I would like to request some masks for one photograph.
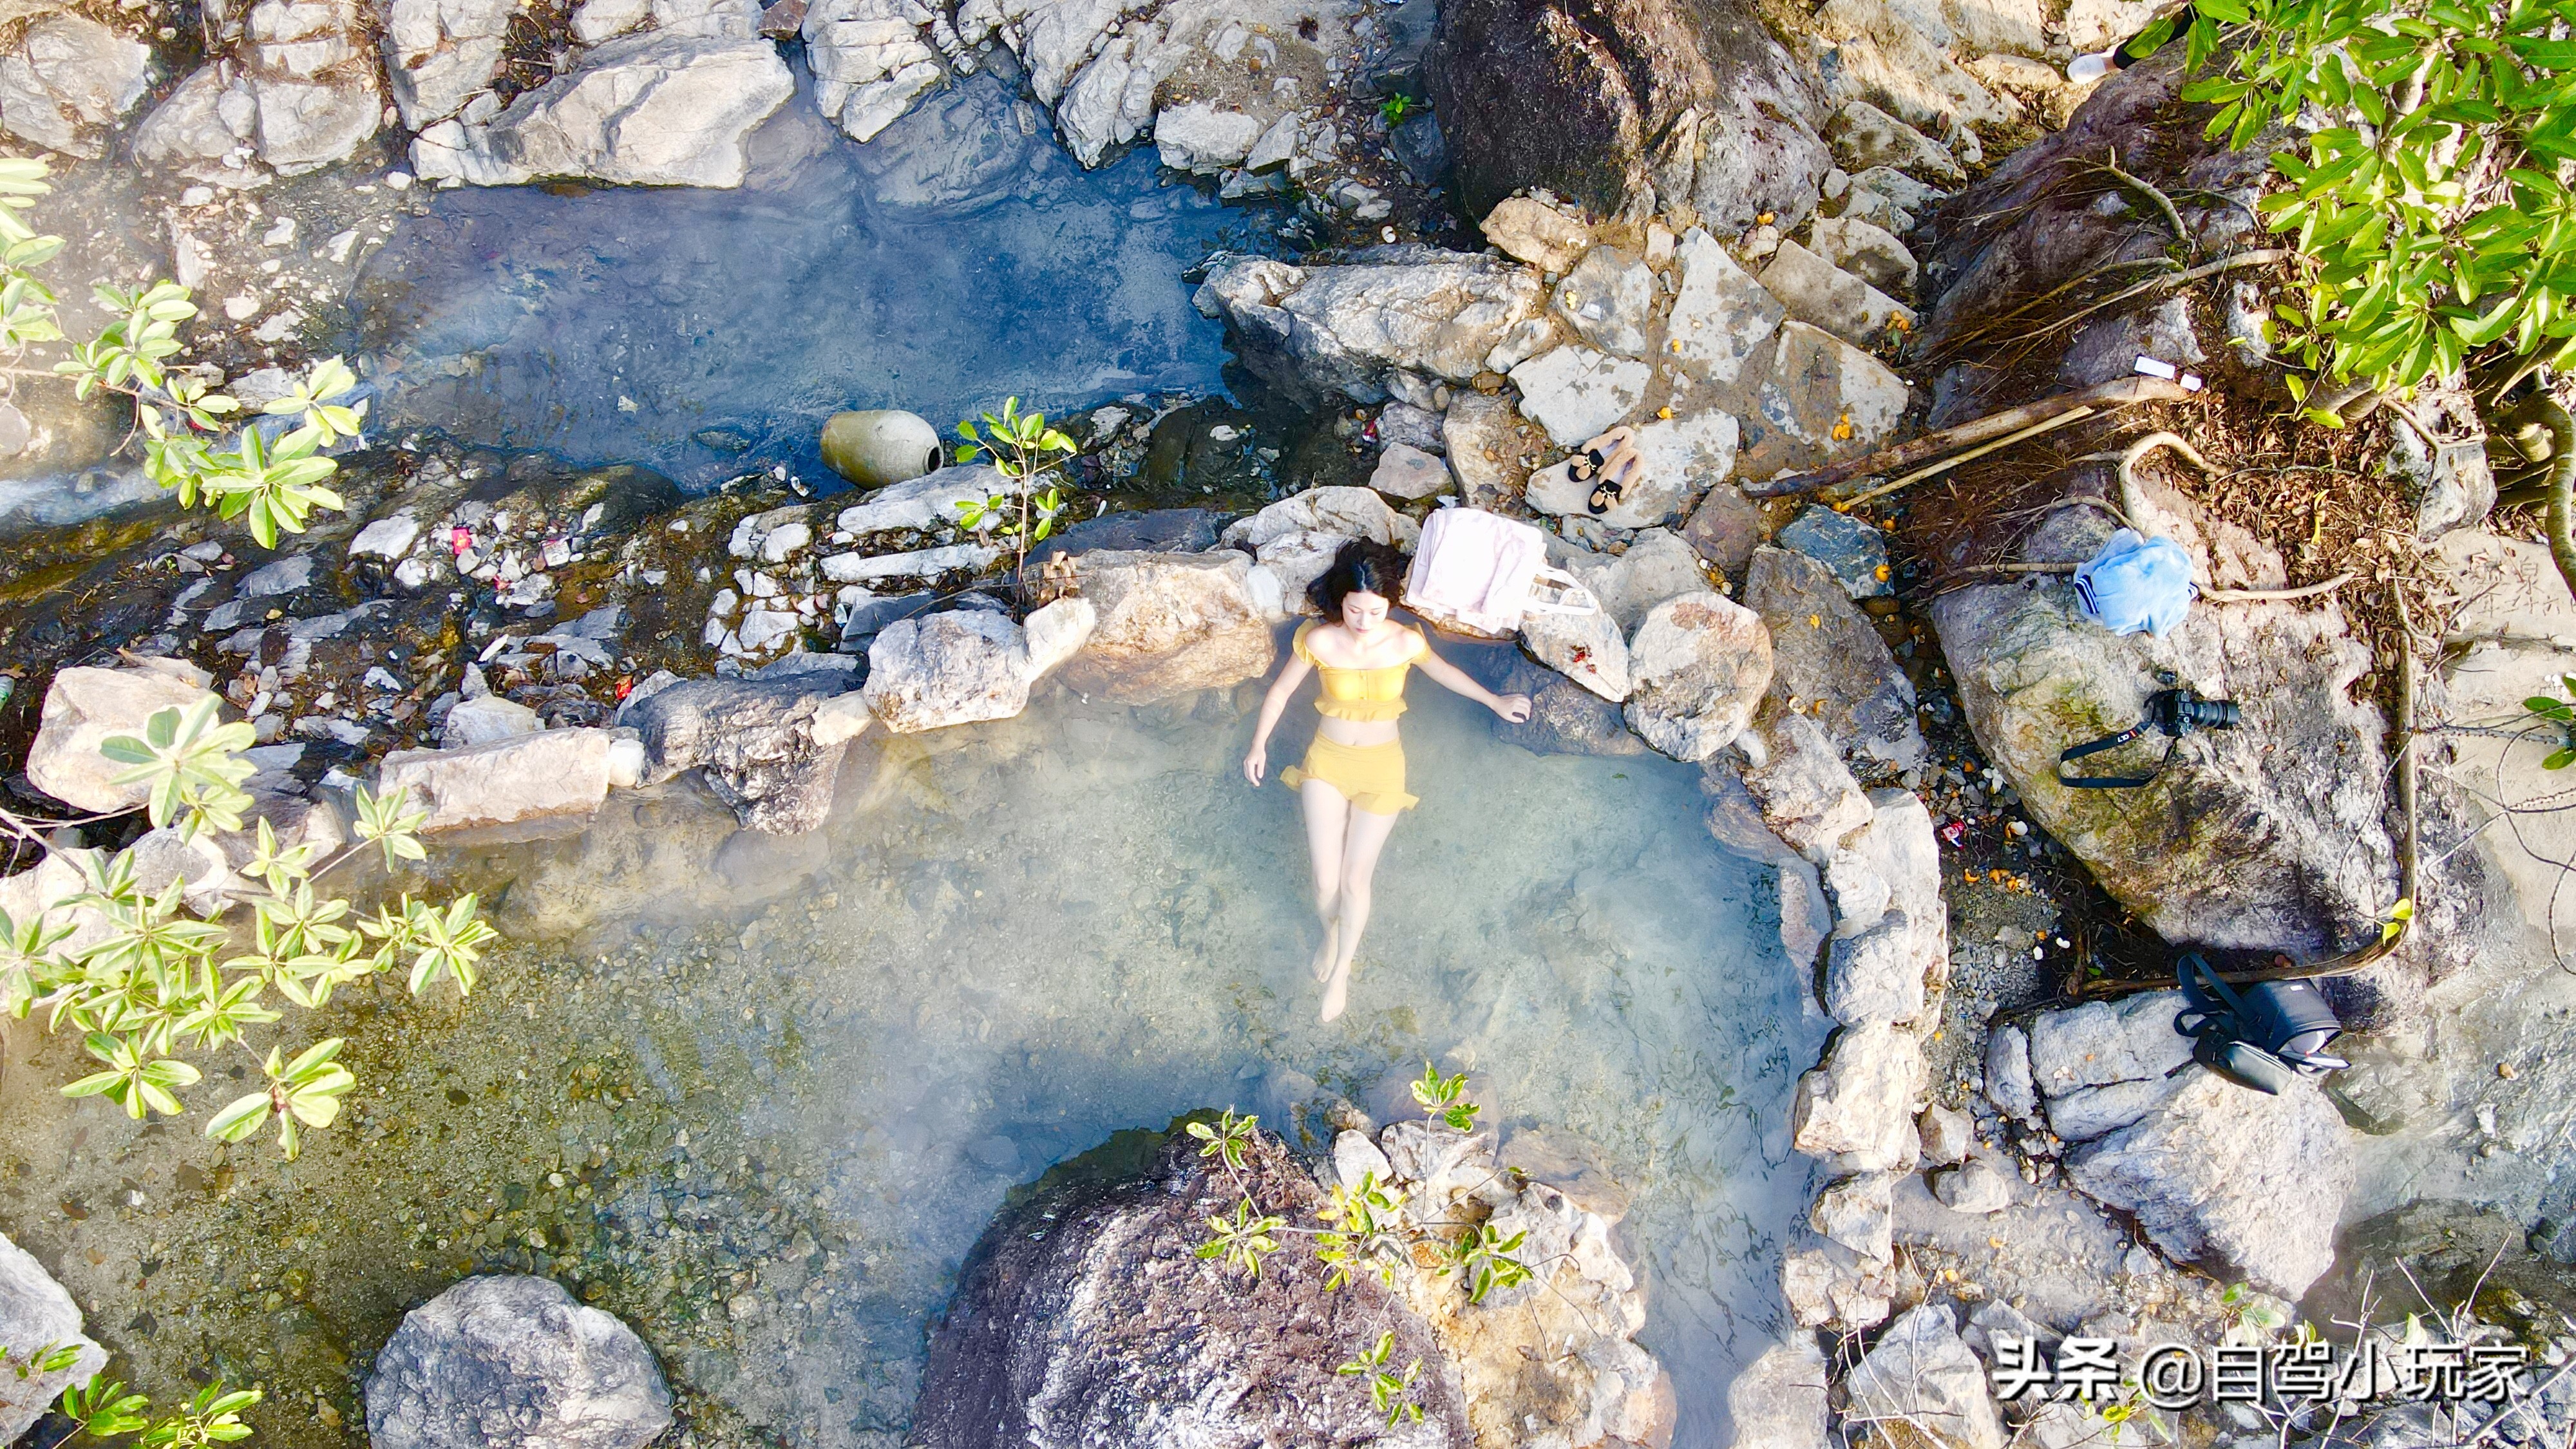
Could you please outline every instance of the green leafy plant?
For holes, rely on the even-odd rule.
[[[0,397],[13,397],[19,379],[66,379],[79,400],[105,391],[130,398],[147,476],[178,494],[183,507],[211,506],[223,519],[241,519],[262,546],[273,547],[281,533],[303,532],[315,508],[341,509],[344,500],[324,483],[338,468],[321,450],[357,434],[365,405],[331,403],[355,386],[356,378],[337,356],[316,364],[262,414],[293,424],[273,441],[255,427],[234,425],[242,406],[185,367],[178,327],[200,314],[189,290],[161,279],[135,288],[94,285],[91,297],[113,319],[93,337],[72,344],[50,368],[27,365],[29,350],[37,345],[70,341],[61,330],[57,297],[36,271],[62,252],[63,238],[36,234],[25,214],[51,190],[43,158],[0,157]]]
[[[1534,1268],[1517,1256],[1528,1234],[1501,1235],[1488,1221],[1414,1221],[1404,1213],[1407,1195],[1364,1171],[1356,1185],[1331,1185],[1326,1203],[1315,1211],[1320,1227],[1298,1226],[1264,1208],[1246,1171],[1259,1142],[1258,1119],[1226,1108],[1213,1124],[1192,1120],[1183,1128],[1199,1145],[1199,1158],[1223,1165],[1239,1192],[1231,1214],[1203,1218],[1208,1236],[1195,1248],[1198,1258],[1223,1261],[1258,1279],[1264,1259],[1282,1249],[1281,1235],[1313,1238],[1316,1260],[1326,1266],[1325,1291],[1339,1291],[1361,1272],[1374,1273],[1384,1285],[1393,1286],[1399,1268],[1415,1261],[1442,1275],[1460,1274],[1472,1301],[1481,1302],[1492,1290],[1534,1281]],[[1411,1086],[1424,1108],[1463,1130],[1472,1127],[1476,1107],[1464,1101],[1465,1073],[1444,1077],[1427,1063],[1425,1077]]]
[[[1419,1422],[1422,1418],[1421,1406],[1411,1399],[1412,1388],[1421,1371],[1422,1363],[1418,1357],[1409,1362],[1400,1375],[1387,1370],[1386,1363],[1392,1352],[1395,1336],[1390,1329],[1382,1333],[1375,1345],[1337,1368],[1336,1375],[1364,1377],[1368,1380],[1374,1407],[1385,1415],[1385,1424],[1391,1428],[1404,1421]]]
[[[246,1034],[282,1018],[262,1000],[271,989],[299,1007],[318,1008],[340,987],[401,965],[416,996],[445,980],[470,994],[482,953],[498,938],[470,893],[442,905],[404,895],[362,918],[344,897],[316,891],[316,880],[367,849],[379,850],[388,866],[426,855],[415,835],[426,813],[361,789],[355,842],[325,862],[311,844],[281,846],[267,821],[259,821],[243,876],[259,888],[229,890],[210,920],[188,912],[186,879],[146,890],[132,850],[81,855],[82,890],[54,908],[19,921],[0,911],[0,1011],[23,1020],[41,1009],[48,1030],[73,1029],[102,1068],[63,1087],[66,1096],[103,1096],[136,1118],[183,1113],[182,1093],[203,1077],[181,1054],[247,1047]],[[211,700],[153,714],[140,736],[111,736],[101,753],[130,767],[117,780],[144,787],[149,821],[183,831],[238,831],[252,800],[238,788],[251,768],[236,755],[252,741],[247,726],[217,723]],[[253,1055],[265,1085],[222,1108],[205,1130],[220,1141],[241,1142],[275,1119],[284,1156],[300,1154],[303,1130],[329,1127],[356,1078],[337,1060],[344,1040],[333,1037],[290,1056],[281,1045]],[[39,822],[0,810],[0,830],[40,849],[51,849]],[[247,905],[239,931],[220,919]]]
[[[958,430],[964,442],[959,453],[961,463],[987,456],[1005,481],[1003,489],[984,498],[959,501],[962,526],[977,533],[997,532],[1015,554],[1015,569],[1024,571],[1029,550],[1051,535],[1066,503],[1061,488],[1050,484],[1041,491],[1038,483],[1078,450],[1071,437],[1049,426],[1042,413],[1021,411],[1014,395],[1000,414],[982,413],[980,429],[975,420],[961,421]]]
[[[2253,1292],[2247,1284],[2240,1282],[2228,1286],[2221,1294],[2222,1305],[2235,1310],[2237,1326],[2252,1332],[2267,1333],[2286,1327],[2289,1321],[2288,1315]]]
[[[2566,6],[2534,0],[2471,5],[2453,0],[2201,0],[2187,34],[2188,99],[2216,106],[2207,131],[2243,149],[2313,105],[2330,120],[2299,148],[2274,151],[2270,164],[2286,186],[2258,205],[2265,226],[2295,238],[2302,301],[2276,307],[2272,328],[2283,353],[2324,381],[2390,391],[2512,358],[2528,359],[2490,392],[2497,397],[2536,367],[2576,361],[2576,198],[2561,169],[2576,158],[2576,40],[2557,38]],[[2170,18],[2132,43],[2133,52],[2162,44],[2173,32]],[[2316,422],[2339,422],[2329,409],[2311,408]],[[2293,378],[2303,401],[2316,383]]]
[[[1261,1213],[1248,1196],[1237,1203],[1232,1216],[1216,1215],[1204,1219],[1211,1236],[1195,1250],[1197,1258],[1221,1260],[1258,1280],[1264,1259],[1282,1246],[1274,1235],[1287,1225],[1284,1217]]]
[[[1458,1272],[1467,1285],[1470,1302],[1481,1303],[1493,1289],[1507,1289],[1529,1281],[1533,1275],[1529,1266],[1515,1256],[1528,1236],[1525,1230],[1505,1237],[1489,1222],[1480,1224],[1450,1244],[1441,1272]]]
[[[1399,126],[1414,110],[1419,109],[1419,103],[1400,92],[1389,96],[1382,101],[1379,112],[1382,123],[1389,129]]]
[[[2562,676],[2562,682],[2570,692],[2570,700],[2540,694],[2527,698],[2523,703],[2531,722],[2555,733],[2558,743],[2542,761],[2543,770],[2560,770],[2576,762],[2576,707],[2570,701],[2576,698],[2576,675]]]
[[[1354,1268],[1373,1270],[1384,1284],[1392,1285],[1395,1269],[1403,1251],[1397,1216],[1406,1195],[1400,1190],[1378,1184],[1374,1172],[1364,1172],[1357,1187],[1333,1186],[1328,1203],[1316,1215],[1334,1227],[1317,1235],[1317,1258],[1331,1267],[1325,1289],[1333,1292],[1346,1284]]]
[[[64,1387],[55,1408],[74,1425],[71,1432],[54,1440],[52,1449],[77,1433],[102,1442],[132,1436],[135,1449],[202,1449],[249,1438],[253,1430],[239,1420],[240,1413],[263,1399],[260,1389],[228,1389],[220,1379],[198,1391],[180,1410],[155,1417],[148,1396],[128,1392],[123,1382],[104,1381],[96,1375]],[[77,1361],[81,1350],[77,1344],[52,1344],[21,1356],[0,1345],[0,1366],[11,1367],[17,1380],[69,1370]]]
[[[1467,1076],[1463,1071],[1443,1078],[1432,1063],[1426,1061],[1424,1076],[1411,1084],[1412,1096],[1426,1113],[1461,1131],[1473,1131],[1480,1107],[1464,1098]]]
[[[1239,1116],[1229,1107],[1223,1111],[1216,1126],[1194,1121],[1187,1124],[1187,1134],[1203,1143],[1200,1155],[1203,1159],[1218,1158],[1231,1170],[1239,1173],[1245,1165],[1245,1155],[1257,1132],[1258,1116]]]

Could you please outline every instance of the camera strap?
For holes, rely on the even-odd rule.
[[[2165,754],[2147,774],[2124,776],[2092,776],[2070,777],[2064,774],[2064,767],[2075,760],[2124,746],[2152,732],[2158,732],[2160,727],[2150,719],[2115,734],[2062,750],[2058,764],[2057,782],[2070,788],[2108,789],[2139,788],[2150,784],[2169,759],[2174,743],[2169,739]]]

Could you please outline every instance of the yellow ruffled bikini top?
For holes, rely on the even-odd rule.
[[[1308,647],[1308,635],[1319,623],[1311,620],[1299,627],[1291,644],[1294,656],[1318,672],[1321,693],[1316,708],[1325,717],[1357,721],[1393,720],[1407,709],[1402,694],[1406,676],[1414,661],[1427,653],[1427,644],[1419,630],[1398,626],[1414,638],[1412,657],[1393,665],[1370,668],[1332,666],[1318,658]]]

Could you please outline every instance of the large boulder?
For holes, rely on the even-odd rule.
[[[847,693],[848,674],[815,670],[763,678],[693,680],[667,686],[628,706],[622,721],[642,735],[648,780],[661,781],[697,768],[711,791],[732,808],[746,828],[785,835],[816,829],[828,813],[843,744],[866,726],[868,712],[860,698]]]
[[[518,7],[514,0],[389,0],[384,9],[386,68],[392,94],[406,127],[416,130],[459,113],[476,94],[486,90],[501,66],[510,22]]]
[[[617,736],[603,728],[568,728],[510,737],[455,750],[406,750],[389,753],[380,764],[378,794],[406,793],[410,805],[427,809],[424,832],[510,824],[559,816],[591,814],[604,802],[616,770]]]
[[[2361,945],[2377,933],[2376,917],[2396,896],[2395,850],[2382,820],[2385,722],[2354,687],[2370,665],[2369,649],[2349,634],[2339,609],[2272,603],[2198,607],[2166,636],[2114,636],[2082,615],[2071,585],[1969,587],[1938,598],[1930,610],[1970,722],[1990,757],[2020,793],[2034,821],[2081,859],[2106,890],[2169,941],[2320,957]],[[2243,725],[2181,738],[2148,786],[2122,790],[2071,789],[2057,782],[2060,751],[2137,724],[2162,670],[2204,696],[2237,701]],[[2153,735],[2121,756],[2095,757],[2096,773],[2128,773],[2152,763],[2169,741]]]
[[[629,1327],[605,1312],[578,1304],[558,1283],[533,1277],[492,1275],[469,1278],[408,1313],[379,1353],[365,1389],[368,1435],[377,1449],[640,1449],[672,1424],[672,1397],[650,1350]]]
[[[1097,623],[1083,647],[1063,667],[1062,678],[1070,688],[1128,703],[1147,703],[1203,689],[1224,687],[1268,673],[1278,654],[1268,615],[1250,591],[1251,558],[1232,549],[1200,555],[1100,550],[1080,557],[1080,586],[1097,611]]]
[[[106,152],[104,132],[134,108],[149,87],[150,50],[146,45],[84,16],[54,12],[28,24],[15,50],[0,58],[0,129],[22,140],[85,159],[95,159]],[[33,12],[32,8],[15,11],[19,17]]]
[[[114,778],[128,767],[106,759],[99,747],[113,736],[141,736],[151,716],[166,708],[186,709],[212,697],[198,672],[182,666],[115,669],[80,667],[60,670],[46,694],[37,735],[25,764],[28,778],[40,790],[83,811],[102,812],[138,808],[147,797],[143,785],[117,785]]]
[[[518,98],[485,127],[445,121],[422,132],[413,145],[414,169],[425,178],[493,185],[520,184],[539,178],[587,179],[617,184],[739,187],[748,173],[748,134],[794,94],[794,80],[772,42],[644,31],[610,40],[583,55],[579,66]]]
[[[1020,626],[1004,615],[982,610],[958,610],[895,622],[879,633],[869,646],[869,675],[863,692],[870,712],[897,734],[1016,716],[1026,705],[1030,683],[1027,640]]]
[[[1465,1449],[1475,1442],[1457,1375],[1424,1321],[1369,1273],[1356,1273],[1340,1291],[1326,1292],[1312,1239],[1289,1234],[1256,1280],[1198,1254],[1207,1218],[1229,1212],[1247,1187],[1265,1210],[1309,1222],[1324,1200],[1313,1178],[1266,1135],[1249,1152],[1240,1180],[1198,1155],[1197,1142],[1177,1131],[1145,1172],[1060,1171],[997,1217],[969,1254],[947,1313],[933,1333],[913,1420],[912,1442],[927,1449],[1140,1449],[1181,1439],[1214,1444],[1377,1442],[1393,1449]],[[1422,1422],[1390,1426],[1361,1380],[1334,1368],[1387,1331],[1396,1334],[1389,1367],[1422,1361],[1413,1398],[1424,1407]]]
[[[1773,662],[1770,636],[1753,612],[1712,591],[1703,590],[1666,600],[1650,610],[1629,643],[1630,692],[1625,708],[1631,727],[1659,751],[1685,761],[1703,761],[1730,743],[1749,721],[1772,680]]]
[[[1727,1391],[1728,1414],[1734,1425],[1733,1449],[1824,1449],[1828,1441],[1828,1367],[1812,1335],[1801,1334],[1789,1342],[1771,1346],[1739,1372]]]
[[[800,32],[816,83],[815,104],[825,117],[835,120],[854,141],[870,142],[945,75],[934,39],[944,19],[917,0],[820,0],[805,10]]]
[[[1919,1427],[1932,1441],[1956,1449],[2003,1449],[2007,1438],[1980,1359],[1959,1335],[1949,1305],[1935,1303],[1908,1310],[1886,1328],[1845,1382],[1851,1400],[1847,1417]]]
[[[1440,9],[1438,35],[1427,59],[1427,78],[1468,214],[1481,216],[1516,189],[1546,188],[1603,214],[1694,206],[1713,227],[1730,232],[1750,226],[1764,212],[1791,223],[1808,213],[1832,158],[1820,134],[1823,107],[1804,71],[1746,7],[1729,0],[1453,0]]]
[[[83,1333],[83,1317],[77,1304],[31,1255],[0,1234],[0,1443],[16,1442],[50,1409],[65,1387],[88,1380],[104,1367],[107,1354]],[[64,1346],[76,1347],[78,1355],[67,1368],[35,1373],[30,1364],[38,1351]]]
[[[2340,1210],[2358,1175],[2348,1126],[2317,1085],[2302,1078],[2275,1097],[2252,1091],[2204,1069],[2185,1073],[2177,1090],[2139,1120],[2069,1153],[2065,1164],[2074,1186],[2114,1208],[2131,1214],[2149,1238],[2173,1257],[2294,1301],[2331,1265]]]
[[[1916,691],[1883,640],[1824,564],[1794,551],[1766,546],[1753,553],[1742,597],[1770,629],[1776,662],[1775,691],[1790,710],[1809,714],[1857,760],[1866,759],[1888,769],[1910,769],[1923,761],[1926,747],[1915,717]]]
[[[1439,251],[1428,247],[1385,247],[1361,252],[1353,265],[1301,267],[1265,258],[1236,259],[1213,270],[1195,295],[1201,313],[1226,320],[1244,345],[1247,362],[1276,385],[1305,399],[1336,392],[1363,403],[1383,400],[1385,373],[1396,368],[1465,383],[1488,366],[1488,357],[1516,325],[1539,314],[1546,297],[1538,276],[1528,268],[1497,258]]]
[[[1829,1160],[1839,1168],[1865,1172],[1901,1170],[1912,1166],[1921,1145],[1912,1121],[1927,1077],[1920,1041],[1913,1034],[1885,1023],[1870,1023],[1838,1032],[1822,1063],[1801,1076],[1792,1108],[1793,1144],[1800,1152]]]

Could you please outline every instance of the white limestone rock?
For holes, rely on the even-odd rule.
[[[396,751],[386,756],[379,767],[378,794],[385,797],[401,792],[428,812],[424,833],[594,812],[607,796],[612,774],[613,732],[596,728],[567,728],[502,738],[460,749]]]
[[[1680,241],[1681,278],[1666,325],[1668,354],[1707,382],[1724,383],[1736,381],[1751,354],[1776,331],[1787,312],[1780,302],[1703,229],[1693,227]]]
[[[1578,218],[1530,197],[1511,197],[1497,204],[1479,225],[1486,239],[1507,255],[1551,273],[1562,274],[1571,271],[1592,247],[1592,229]]]
[[[1513,367],[1509,375],[1522,394],[1521,412],[1539,424],[1560,447],[1576,447],[1620,421],[1641,404],[1653,370],[1646,362],[1617,358],[1585,346],[1568,344]]]
[[[147,797],[143,785],[117,785],[114,779],[129,767],[109,760],[99,749],[110,736],[142,736],[151,717],[162,709],[186,710],[214,697],[197,679],[155,668],[113,669],[78,667],[59,670],[45,696],[37,735],[26,761],[27,777],[38,789],[84,812],[122,811],[142,805]]]
[[[1155,117],[1153,133],[1161,163],[1173,169],[1203,174],[1215,174],[1243,164],[1270,125],[1267,118],[1201,101],[1162,110]]]
[[[902,734],[1015,716],[1025,707],[1032,677],[1027,639],[1021,627],[1004,615],[984,610],[955,610],[889,624],[871,643],[864,697],[868,712],[894,733]]]
[[[1743,729],[1770,683],[1772,668],[1770,638],[1756,615],[1713,591],[1704,590],[1664,601],[1649,612],[1629,643],[1629,663],[1632,686],[1625,712],[1632,729],[1662,753],[1687,761],[1704,760],[1726,746]]]

